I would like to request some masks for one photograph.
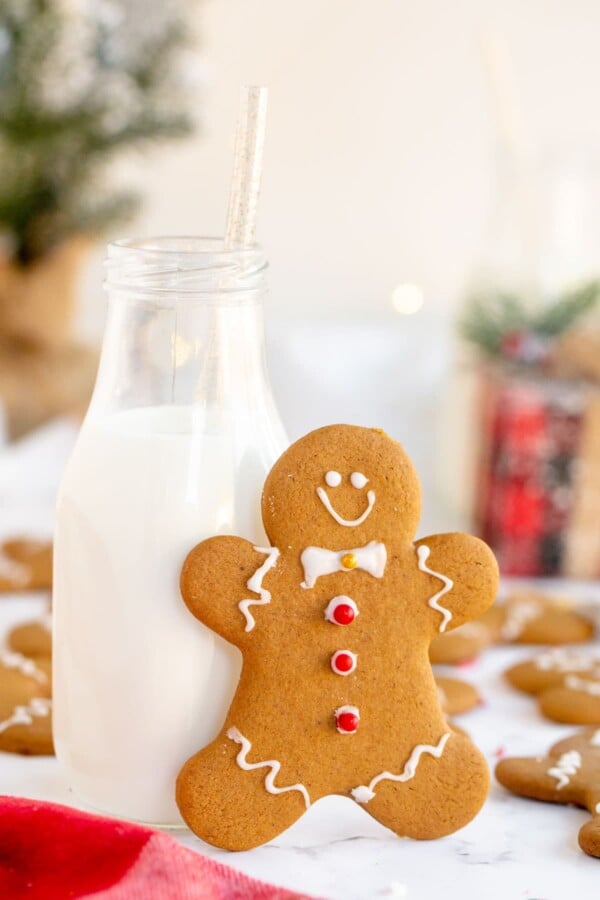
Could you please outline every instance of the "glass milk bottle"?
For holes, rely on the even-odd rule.
[[[63,478],[59,495],[55,552],[54,721],[56,750],[78,799],[100,811],[154,824],[173,825],[181,822],[174,800],[174,782],[180,766],[194,752],[211,741],[221,727],[239,677],[241,654],[191,616],[179,595],[178,578],[185,556],[198,541],[217,533],[237,533],[262,546],[266,540],[260,517],[260,494],[265,476],[287,442],[271,393],[265,363],[261,304],[267,264],[260,248],[224,250],[222,240],[188,238],[161,238],[148,241],[122,241],[109,246],[107,269],[109,312],[94,396]]]

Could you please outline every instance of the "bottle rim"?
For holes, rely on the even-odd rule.
[[[248,247],[236,246],[225,249],[224,238],[177,235],[119,239],[109,243],[105,263],[106,278],[104,284],[107,290],[129,291],[150,296],[169,294],[192,296],[239,294],[263,289],[268,265],[264,252],[258,244]]]

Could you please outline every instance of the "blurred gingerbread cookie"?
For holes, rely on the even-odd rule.
[[[16,539],[7,541],[0,545],[0,592],[11,592],[49,589],[52,585],[52,543],[26,539]]]
[[[567,675],[591,675],[596,671],[600,671],[600,656],[580,648],[564,648],[560,647],[546,651],[531,659],[519,663],[506,670],[505,676],[512,686],[525,693],[536,695],[548,689],[563,683]]]
[[[28,701],[15,706],[9,716],[0,722],[0,751],[15,753],[25,755],[54,755],[54,749],[52,733],[51,699],[46,697],[34,697]]]
[[[600,725],[600,658],[595,654],[561,648],[511,667],[505,674],[510,683],[519,690],[537,696],[539,708],[545,717],[562,724]]]
[[[50,710],[51,706],[50,695],[51,690],[49,660],[34,661],[14,652],[0,652],[0,750],[24,754],[45,755],[53,752]]]
[[[476,687],[465,681],[450,677],[435,675],[435,681],[442,710],[449,716],[459,715],[467,712],[479,705],[481,701],[481,697]]]
[[[530,590],[523,590],[512,593],[501,605],[496,605],[493,610],[496,616],[500,615],[498,634],[498,643],[538,644],[559,645],[584,642],[590,640],[594,633],[594,626],[591,621],[575,610],[573,602],[567,598],[556,597]]]
[[[588,810],[594,817],[579,830],[579,845],[589,855],[600,858],[600,730],[587,730],[575,734],[555,744],[546,757],[520,758],[508,758],[499,762],[495,771],[496,777],[503,786],[517,795],[543,801],[564,804],[574,804]]]
[[[577,674],[572,673],[565,676],[563,683],[547,689],[538,696],[540,710],[545,717],[561,724],[594,725],[600,725],[600,667],[593,672]]]
[[[39,618],[16,626],[8,633],[7,644],[10,649],[31,658],[36,658],[40,657],[47,658],[51,657],[52,651],[51,620],[51,614],[49,613]]]
[[[463,625],[450,632],[445,632],[436,636],[431,643],[429,653],[430,661],[435,664],[455,665],[473,660],[478,656],[494,642],[494,634],[485,622],[478,620]]]

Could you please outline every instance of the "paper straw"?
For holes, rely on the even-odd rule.
[[[254,243],[258,202],[260,187],[265,132],[268,88],[261,86],[246,86],[241,88],[236,134],[232,180],[225,236],[225,249],[231,249],[236,246],[249,247]]]
[[[516,80],[512,56],[505,39],[493,33],[486,33],[481,36],[481,49],[492,92],[497,125],[500,135],[515,158],[520,161],[528,161],[533,155],[533,144],[526,124]]]

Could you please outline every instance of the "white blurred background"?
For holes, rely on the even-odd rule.
[[[142,182],[148,195],[145,207],[130,231],[141,233],[223,233],[239,85],[244,82],[266,83],[270,89],[268,135],[258,233],[271,261],[272,312],[315,316],[386,313],[397,284],[414,282],[423,287],[426,309],[445,315],[458,299],[479,248],[495,186],[498,117],[484,62],[486,40],[502,40],[509,50],[525,126],[537,148],[600,146],[600,120],[596,114],[600,67],[600,5],[594,0],[460,0],[456,2],[393,0],[305,0],[301,5],[267,0],[203,0],[197,12],[200,41],[202,127],[196,137],[129,164],[126,175]],[[96,269],[90,275],[84,328],[98,329],[98,277]]]

